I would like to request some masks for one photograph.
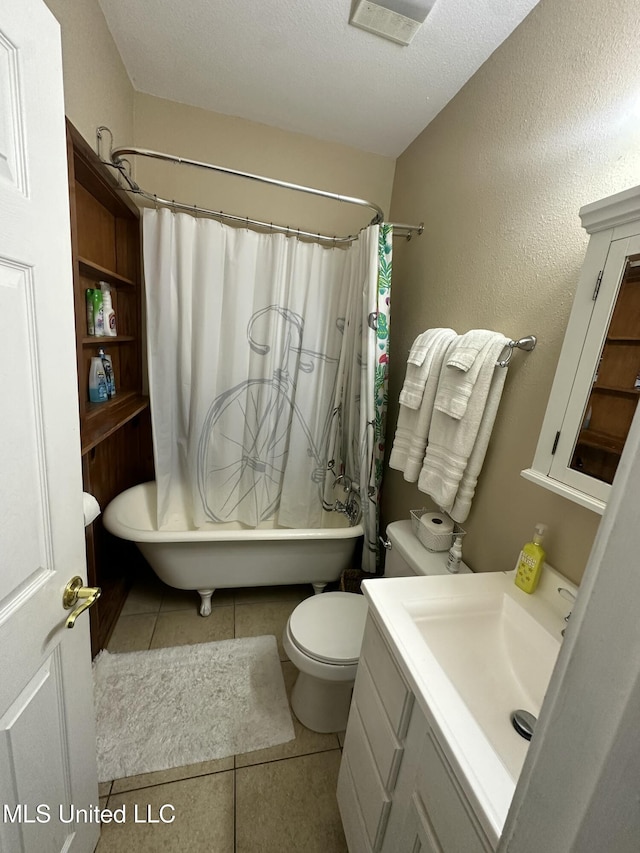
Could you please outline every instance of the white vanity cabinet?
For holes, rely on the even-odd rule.
[[[603,511],[640,394],[640,186],[585,206],[580,211],[581,221],[590,238],[533,464],[521,473],[524,477],[597,512]]]
[[[462,853],[489,853],[494,850],[478,821],[439,742],[421,709],[416,705],[412,714],[405,744],[405,757],[397,782],[393,808],[390,814],[384,841],[381,849],[382,853]]]
[[[343,752],[338,784],[338,801],[345,833],[350,853],[419,853],[490,853],[493,849],[476,818],[434,733],[370,613],[368,617]]]

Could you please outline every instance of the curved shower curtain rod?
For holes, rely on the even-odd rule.
[[[146,149],[134,147],[121,147],[113,149],[113,134],[107,126],[99,126],[97,130],[97,146],[98,154],[102,162],[116,169],[126,182],[129,191],[155,204],[195,214],[201,214],[242,224],[255,226],[291,236],[305,237],[322,242],[338,245],[352,242],[358,238],[357,234],[343,237],[331,236],[261,221],[170,200],[159,197],[142,189],[132,178],[125,166],[130,164],[125,155],[142,156],[182,165],[186,165],[235,176],[287,189],[310,194],[341,202],[369,208],[376,213],[369,224],[378,224],[384,222],[384,211],[376,204],[360,198],[347,196],[262,176],[204,162]],[[388,223],[394,228],[394,234],[405,235],[408,241],[414,233],[421,235],[424,227],[422,222],[417,226],[400,223]],[[110,160],[105,160],[101,153],[101,144],[103,132],[108,132],[111,138],[109,154]]]

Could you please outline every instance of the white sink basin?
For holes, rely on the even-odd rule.
[[[445,752],[489,837],[498,841],[530,743],[514,730],[510,713],[522,709],[537,717],[562,643],[561,633],[569,606],[558,594],[557,587],[576,588],[550,567],[546,565],[537,592],[529,596],[514,585],[514,572],[364,580],[363,589],[373,615],[385,635],[415,695]]]
[[[522,709],[538,716],[560,646],[559,637],[555,637],[510,596],[504,592],[440,599],[425,599],[404,603],[405,608],[436,659],[514,778],[519,774],[528,744],[513,728],[510,717],[512,711]]]

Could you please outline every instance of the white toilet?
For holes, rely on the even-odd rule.
[[[351,698],[363,636],[367,612],[367,603],[365,597],[354,593],[331,592],[313,596],[300,603],[291,614],[283,634],[283,646],[289,658],[300,671],[292,692],[291,703],[295,715],[304,726],[316,732],[339,732],[346,728]],[[430,553],[413,534],[410,520],[391,523],[386,529],[390,547],[386,557],[385,577],[445,574],[448,552]],[[470,571],[466,565],[461,564],[460,573]]]
[[[446,565],[448,557],[448,551],[432,552],[426,549],[413,533],[411,520],[402,520],[390,523],[386,530],[388,542],[385,566],[385,577],[401,577],[415,575],[435,575],[447,573]],[[461,562],[458,574],[467,573],[471,571],[467,565]]]
[[[283,645],[288,656],[299,671],[291,696],[291,706],[296,716],[305,727],[317,732],[337,732],[345,729],[363,636],[368,604],[362,595],[343,592],[329,592],[310,597],[299,604],[289,618],[283,634]]]

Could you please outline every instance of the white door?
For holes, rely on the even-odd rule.
[[[59,25],[41,0],[2,0],[0,7],[0,810],[0,851],[8,853],[87,853],[95,848],[100,827],[86,820],[68,824],[73,809],[98,806],[88,614],[82,614],[73,630],[66,629],[61,593],[72,575],[86,575],[84,542],[64,113]]]

